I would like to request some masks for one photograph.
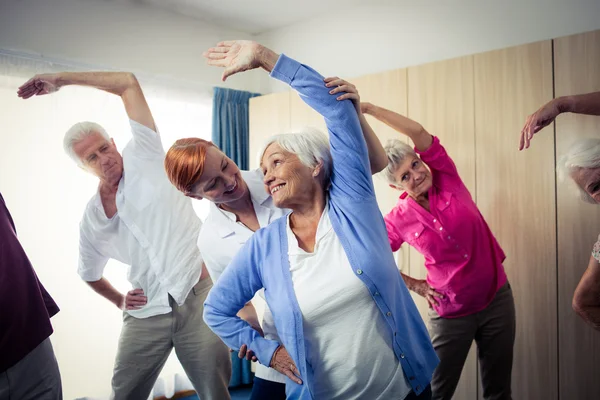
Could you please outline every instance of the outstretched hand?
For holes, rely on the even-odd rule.
[[[521,132],[519,150],[527,149],[530,145],[530,142],[535,134],[553,122],[555,119],[561,112],[556,101],[553,100],[547,103],[527,118],[525,125]]]
[[[222,75],[222,80],[225,81],[230,76],[237,73],[261,67],[260,52],[264,47],[254,41],[244,40],[235,40],[233,41],[223,41],[218,43],[216,47],[210,48],[202,54],[207,59],[207,63],[213,66],[224,67],[225,69]]]
[[[36,75],[18,88],[18,96],[24,99],[27,99],[33,96],[36,96],[54,93],[61,88],[58,82],[58,74],[39,74],[41,75]]]

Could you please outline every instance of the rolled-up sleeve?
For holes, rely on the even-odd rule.
[[[130,143],[132,153],[137,157],[144,159],[159,157],[164,157],[165,153],[160,136],[157,132],[135,121],[130,120],[130,124],[132,133],[132,140]]]
[[[442,189],[450,191],[463,190],[464,184],[459,175],[456,165],[441,144],[439,138],[434,136],[431,146],[426,151],[420,151],[415,148],[416,153],[420,155],[421,160],[432,170],[433,174],[434,183],[441,187]]]
[[[101,254],[94,246],[87,236],[84,229],[80,227],[79,259],[78,268],[78,273],[83,280],[89,282],[99,281],[102,277],[104,269],[109,258]]]

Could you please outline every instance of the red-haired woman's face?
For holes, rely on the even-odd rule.
[[[199,180],[192,185],[191,190],[187,195],[194,198],[200,199],[204,198],[216,204],[225,203],[229,203],[238,200],[245,194],[247,187],[241,176],[239,168],[235,163],[216,147],[211,146],[206,149],[206,156],[202,175]]]

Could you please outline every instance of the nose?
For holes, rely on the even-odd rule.
[[[235,176],[229,176],[224,178],[226,189],[227,190],[231,190],[235,185],[236,181]]]
[[[275,178],[274,177],[271,171],[267,169],[267,170],[265,173],[263,180],[264,185],[268,186],[266,187],[270,186],[270,183],[274,181]]]

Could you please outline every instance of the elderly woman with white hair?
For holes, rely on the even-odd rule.
[[[402,192],[396,205],[385,217],[389,243],[394,252],[407,242],[426,258],[427,280],[418,280],[402,274],[408,288],[426,298],[429,304],[430,336],[440,362],[434,373],[431,385],[433,399],[451,399],[457,386],[463,366],[473,341],[477,342],[484,399],[511,399],[511,377],[515,331],[515,307],[511,288],[502,265],[505,255],[460,177],[455,165],[438,138],[428,133],[422,125],[394,112],[369,103],[361,103],[362,113],[369,114],[410,138],[416,149],[397,139],[390,141],[385,147],[389,163],[384,174],[391,187]]]
[[[560,157],[557,163],[558,176],[563,181],[568,175],[580,190],[582,200],[594,204],[600,203],[600,138],[588,138],[575,141],[566,153]],[[600,115],[600,92],[579,95],[561,97],[551,100],[528,118],[522,131],[519,149],[528,148],[531,140],[536,133],[554,121],[559,114],[568,112],[591,115]],[[590,325],[595,329],[600,331],[600,236],[594,245],[587,269],[583,275],[575,291],[572,303],[575,311]]]
[[[330,93],[342,92],[344,85],[327,81],[311,68],[250,41],[220,42],[205,54],[210,64],[225,67],[224,78],[235,73],[260,67],[298,91],[304,101],[325,117],[330,137],[329,147],[325,135],[312,132],[276,136],[269,140],[261,157],[265,188],[271,194],[275,206],[290,209],[290,213],[255,233],[233,259],[211,291],[205,303],[204,321],[232,348],[239,349],[245,344],[260,362],[286,375],[287,399],[428,399],[430,378],[438,361],[421,318],[399,274],[386,238],[386,229],[375,198],[367,149],[355,107],[350,100],[337,101]],[[235,314],[262,288],[281,342],[264,338]]]

